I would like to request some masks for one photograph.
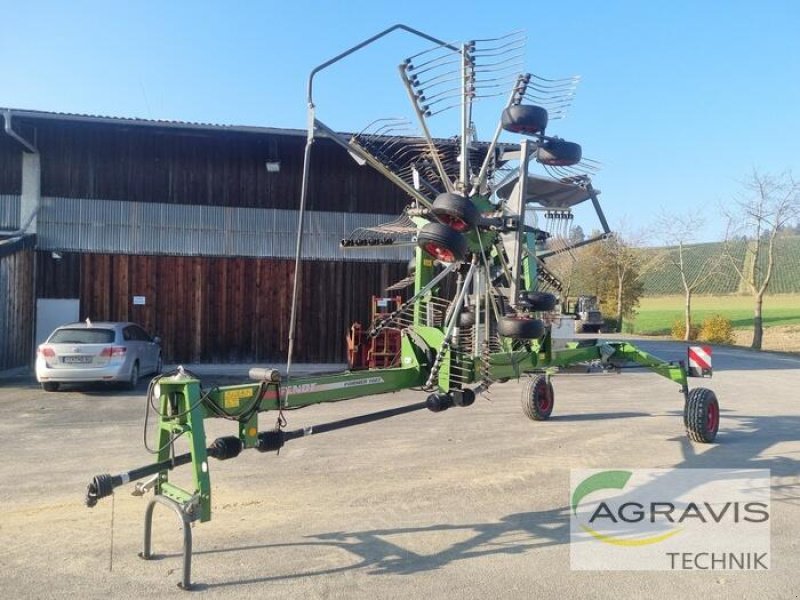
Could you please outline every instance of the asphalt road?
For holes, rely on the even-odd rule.
[[[685,598],[798,598],[800,587],[800,357],[716,348],[714,378],[691,383],[714,389],[722,405],[722,426],[716,444],[700,445],[689,442],[682,430],[682,396],[676,385],[649,372],[565,373],[555,378],[556,409],[550,422],[529,422],[519,408],[519,382],[494,385],[488,400],[479,398],[473,407],[436,414],[421,411],[358,427],[290,442],[278,456],[247,451],[234,461],[212,462],[213,520],[194,527],[193,595],[212,598]],[[175,515],[157,508],[154,535],[155,561],[139,559],[145,499],[129,495],[131,484],[90,510],[83,506],[84,489],[94,474],[123,471],[151,462],[141,443],[145,384],[135,394],[101,387],[46,394],[30,379],[0,380],[0,598],[98,598],[189,597],[175,586],[181,577],[181,532]],[[568,501],[570,468],[769,468],[772,476],[772,558],[769,572],[595,572],[570,570]],[[416,402],[425,395],[404,392],[308,408],[288,415],[291,429]],[[641,347],[669,359],[683,359],[684,345],[650,341]],[[208,438],[236,433],[232,422],[208,422]],[[272,424],[273,414],[262,415],[262,429]],[[173,474],[184,481],[189,471]]]

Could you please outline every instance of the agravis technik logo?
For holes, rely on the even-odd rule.
[[[611,470],[573,470],[570,498],[571,540],[571,564],[573,569],[626,570],[756,570],[769,568],[769,537],[770,533],[769,472],[764,470],[702,469],[642,469],[634,470],[615,469]]]

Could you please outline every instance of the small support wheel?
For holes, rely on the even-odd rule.
[[[504,130],[514,133],[518,133],[526,135],[538,135],[543,133],[548,123],[548,113],[546,109],[542,107],[534,105],[514,105],[505,109],[502,114],[501,123]]]
[[[552,166],[571,166],[577,164],[582,159],[582,150],[579,144],[556,138],[552,138],[542,142],[536,150],[536,160],[543,165]]]
[[[453,400],[453,405],[461,407],[470,407],[474,402],[476,397],[474,391],[468,388],[460,390],[453,390],[450,394]]]
[[[446,264],[463,260],[468,248],[466,238],[460,233],[441,223],[427,223],[420,231],[417,237],[417,244],[428,254]]]
[[[545,327],[543,321],[518,315],[508,315],[500,318],[498,322],[498,332],[500,336],[520,339],[539,339],[545,332]]]
[[[695,442],[710,443],[714,441],[718,432],[720,415],[718,401],[713,391],[705,388],[690,389],[684,410],[684,421],[688,437]]]
[[[541,421],[549,419],[554,406],[554,392],[552,384],[548,379],[546,375],[539,374],[530,378],[523,389],[521,398],[521,402],[524,414],[532,420]]]
[[[472,229],[478,221],[480,217],[480,213],[471,200],[461,195],[452,193],[444,193],[437,196],[432,205],[432,212],[438,217],[441,222],[457,232],[466,232]]]
[[[529,306],[529,310],[548,312],[554,310],[557,304],[557,299],[555,295],[547,292],[535,291],[524,291],[519,294],[520,301],[526,302]]]
[[[471,310],[465,307],[460,313],[458,319],[458,326],[461,328],[466,328],[474,326],[476,322],[476,314]]]
[[[435,393],[428,396],[426,400],[426,405],[429,410],[433,412],[442,412],[453,406],[453,401],[450,395],[441,393]]]

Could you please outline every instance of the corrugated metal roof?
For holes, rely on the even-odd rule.
[[[64,121],[146,127],[174,129],[217,131],[306,137],[306,131],[301,129],[289,129],[240,125],[231,125],[167,120],[147,119],[135,117],[122,117],[86,114],[57,112],[0,107],[0,113],[9,111],[13,118],[21,118]]]
[[[306,129],[277,128],[243,125],[233,125],[167,120],[147,119],[135,117],[122,117],[46,111],[0,107],[0,118],[3,112],[10,111],[12,118],[21,118],[90,123],[113,125],[201,131],[230,132],[265,135],[275,135],[297,137],[307,137]],[[457,139],[453,138],[442,139],[436,138],[437,143],[458,144]],[[503,143],[498,146],[505,149],[514,149],[519,145]],[[488,146],[488,142],[475,141],[474,145],[479,148]],[[342,136],[348,138],[354,133],[338,132]],[[317,133],[317,138],[323,138],[328,137],[323,133]]]

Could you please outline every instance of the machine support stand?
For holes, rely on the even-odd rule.
[[[191,524],[196,518],[192,513],[179,503],[165,496],[155,495],[148,503],[145,513],[143,549],[139,556],[146,561],[154,558],[151,550],[152,528],[152,522],[155,505],[159,503],[171,509],[180,519],[183,532],[183,575],[182,580],[177,586],[187,591],[191,589],[192,532]]]

